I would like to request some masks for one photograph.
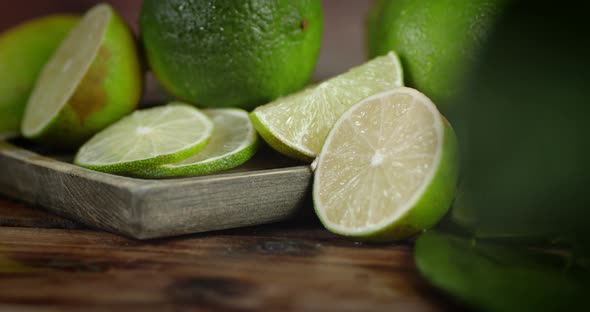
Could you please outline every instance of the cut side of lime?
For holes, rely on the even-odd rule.
[[[406,239],[437,223],[449,208],[454,197],[457,179],[457,142],[452,128],[429,99],[418,91],[408,88],[396,88],[370,97],[355,105],[340,118],[331,131],[317,159],[313,192],[316,214],[327,229],[338,234],[371,241],[384,241]]]
[[[20,127],[26,104],[32,90],[41,71],[61,42],[79,20],[78,16],[58,15],[50,15],[25,22],[0,33],[0,82],[0,131],[0,138],[17,136],[20,132]]]
[[[212,135],[214,127],[213,122],[203,113],[191,106],[180,103],[171,103],[170,105],[137,111],[102,131],[81,147],[75,158],[74,164],[98,171],[113,173],[131,174],[148,168],[181,161],[196,154],[206,146]]]
[[[142,76],[134,38],[128,27],[119,15],[107,4],[99,4],[88,11],[62,42],[41,72],[26,106],[21,131],[26,138],[39,140],[43,143],[50,143],[56,147],[75,148],[99,131],[133,111],[138,104],[141,93]]]
[[[256,153],[258,140],[257,134],[250,120],[246,111],[239,109],[209,109],[202,111],[213,121],[214,127],[213,135],[207,146],[200,152],[194,156],[175,164],[168,164],[151,168],[135,173],[135,176],[147,178],[156,178],[181,176],[202,175],[229,169],[236,167],[246,162]]]
[[[403,71],[398,57],[395,53],[391,52],[386,55],[375,59],[361,66],[352,69],[348,72],[292,95],[279,99],[274,102],[257,108],[251,114],[251,118],[257,130],[264,140],[272,147],[283,154],[302,160],[311,161],[317,156],[330,130],[339,117],[352,106],[368,96],[403,85]]]

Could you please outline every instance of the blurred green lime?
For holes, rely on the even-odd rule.
[[[199,105],[211,107],[238,107],[250,109],[302,88],[309,80],[319,55],[323,25],[321,0],[294,0],[288,1],[270,0],[248,1],[214,0],[146,0],[143,5],[140,22],[148,60],[154,73],[170,93],[182,99]]]
[[[391,50],[396,51],[401,58],[407,85],[416,88],[431,98],[441,109],[446,110],[462,87],[465,76],[476,56],[478,48],[485,39],[505,1],[501,0],[436,0],[426,1],[404,0],[377,0],[370,15],[368,29],[368,48],[370,58],[384,54]]]

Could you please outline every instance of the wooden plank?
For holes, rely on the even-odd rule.
[[[185,234],[274,222],[291,218],[300,213],[309,193],[312,173],[308,166],[295,164],[280,157],[264,158],[265,153],[247,165],[230,172],[207,176],[179,179],[155,180],[145,180],[116,176],[88,170],[67,163],[69,156],[48,157],[0,140],[0,193],[36,205],[44,207],[50,211],[73,219],[90,226],[142,239]],[[37,147],[27,146],[32,149]]]
[[[41,210],[33,208],[23,204],[12,201],[2,197],[0,197],[0,226],[23,227],[50,228],[73,229],[80,229],[84,226],[75,222]]]
[[[195,235],[180,238],[141,242],[101,232],[70,230],[14,228],[0,228],[0,310],[3,304],[13,307],[54,307],[59,310],[87,305],[106,310],[177,309],[199,308],[213,310],[295,311],[299,310],[364,311],[458,311],[457,307],[429,288],[416,272],[409,245],[362,245],[337,237],[323,230],[315,221],[308,225],[304,222],[288,223]]]

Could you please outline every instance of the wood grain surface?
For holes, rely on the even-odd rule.
[[[12,143],[0,141],[0,193],[35,205],[40,205],[57,214],[71,218],[90,226],[140,239],[156,238],[276,222],[292,218],[302,213],[301,209],[308,198],[312,175],[310,166],[296,163],[268,150],[259,152],[252,160],[237,168],[212,175],[172,179],[146,180],[117,176],[89,170],[71,165],[71,155],[56,155],[24,141],[17,141]]]
[[[0,311],[187,311],[192,310],[235,311],[456,311],[460,308],[429,287],[416,271],[409,244],[367,245],[356,243],[333,235],[324,230],[312,216],[293,222],[206,233],[171,239],[139,241],[89,229],[70,221],[65,220],[0,197]]]

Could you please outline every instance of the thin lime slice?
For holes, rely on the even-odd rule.
[[[128,116],[99,133],[81,147],[74,161],[76,165],[103,172],[127,174],[168,163],[176,163],[194,155],[205,148],[213,133],[214,125],[208,117],[194,107],[180,103],[172,103],[165,106],[138,111]]]
[[[194,156],[175,164],[169,164],[151,168],[137,172],[133,175],[140,177],[151,178],[197,175],[201,175],[208,174],[237,167],[247,161],[255,154],[257,147],[258,137],[246,111],[239,109],[210,109],[202,111],[214,122],[214,131],[210,141],[206,148]]]
[[[346,73],[287,97],[281,98],[272,103],[259,107],[251,114],[251,118],[257,130],[266,142],[278,151],[288,156],[308,161],[313,160],[320,150],[329,131],[340,116],[352,106],[368,96],[403,85],[403,77],[402,68],[398,57],[395,53],[391,52],[385,56],[379,57]]]
[[[435,106],[426,96],[411,88],[397,88],[368,98],[354,106],[341,117],[331,131],[317,160],[313,193],[316,213],[327,229],[339,234],[372,241],[382,241],[404,239],[434,225],[449,208],[455,193],[457,177],[457,145],[455,135],[451,127],[440,114]]]
[[[89,10],[75,27],[71,30],[42,70],[26,106],[21,131],[25,137],[63,148],[76,148],[93,135],[134,110],[140,99],[142,77],[134,37],[122,18],[107,4],[99,4]]]

